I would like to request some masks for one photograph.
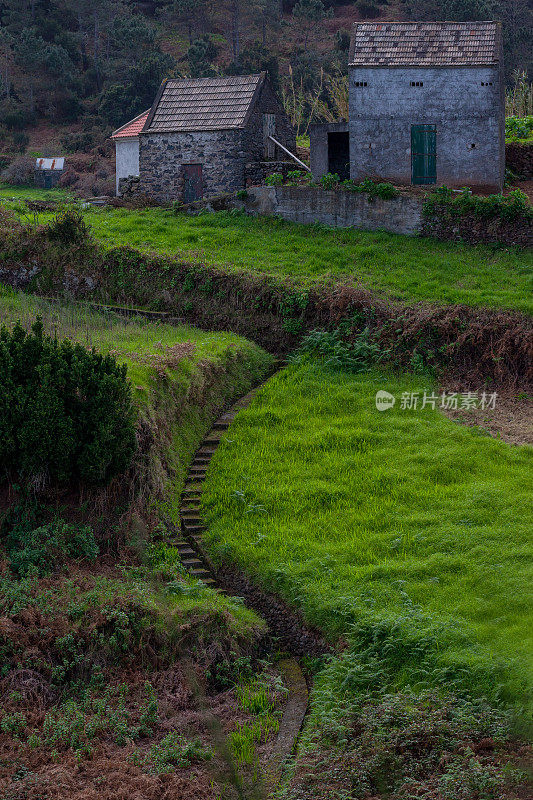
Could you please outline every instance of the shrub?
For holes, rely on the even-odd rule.
[[[86,153],[91,150],[95,143],[95,138],[93,133],[89,131],[73,133],[68,133],[61,137],[60,141],[64,151],[68,153],[81,152]]]
[[[350,179],[343,181],[342,184],[343,188],[349,191],[362,193],[366,193],[373,197],[377,196],[383,199],[390,199],[397,196],[399,194],[399,190],[390,182],[377,182],[370,178],[366,178],[359,183],[357,183]]]
[[[533,116],[529,116],[521,118],[513,116],[506,118],[505,125],[505,132],[506,140],[511,141],[517,141],[524,140],[533,142]]]
[[[24,132],[20,131],[17,131],[13,133],[12,139],[14,148],[19,152],[23,153],[26,149],[28,145],[30,140],[28,135]]]
[[[213,756],[211,750],[204,747],[200,739],[188,740],[181,734],[176,732],[170,732],[158,743],[153,745],[148,752],[143,755],[137,750],[133,751],[128,758],[130,762],[140,767],[146,772],[158,775],[163,775],[173,771],[177,768],[187,767],[196,762],[208,760]]]
[[[273,173],[267,176],[264,183],[268,186],[281,186],[283,183],[283,175],[280,173]]]
[[[52,220],[45,228],[47,237],[50,241],[54,241],[66,246],[74,244],[81,244],[87,240],[89,235],[89,229],[83,215],[79,209],[73,207],[69,207],[55,215]]]
[[[426,217],[433,218],[445,215],[462,216],[471,214],[480,218],[498,218],[508,221],[513,221],[521,218],[525,220],[533,220],[533,210],[526,194],[519,190],[514,190],[505,195],[499,193],[487,196],[480,196],[472,194],[471,189],[465,188],[455,196],[447,186],[440,186],[425,201],[423,211]]]
[[[340,180],[338,173],[328,173],[320,177],[320,183],[323,189],[327,190],[331,190],[335,188],[339,184]]]
[[[18,322],[11,332],[4,326],[0,329],[0,469],[8,479],[38,488],[47,484],[66,485],[76,482],[104,485],[114,476],[124,471],[129,465],[135,449],[135,423],[130,386],[126,377],[126,365],[119,366],[111,356],[103,356],[66,340],[60,342],[44,334],[42,321],[39,317],[28,334]]]
[[[35,573],[44,575],[58,568],[65,557],[93,560],[98,556],[98,549],[91,528],[69,524],[59,519],[48,524],[31,530],[27,529],[24,515],[12,525],[6,540],[6,547],[10,560],[11,570],[22,577]],[[5,519],[4,530],[11,523],[16,512]]]
[[[356,373],[365,371],[373,364],[377,363],[383,358],[384,354],[379,345],[372,341],[369,329],[365,328],[350,341],[339,329],[331,331],[316,330],[307,335],[302,342],[300,348],[292,360],[298,363],[311,356],[319,359],[328,367],[344,369]]]
[[[361,0],[357,4],[357,9],[362,19],[373,19],[377,18],[380,14],[380,10],[374,3],[368,2],[365,0]]]
[[[34,161],[30,158],[22,156],[13,160],[10,165],[3,170],[1,174],[2,181],[11,185],[17,185],[26,186],[34,183]]]

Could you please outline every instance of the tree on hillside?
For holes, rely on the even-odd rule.
[[[4,29],[0,28],[0,98],[6,98],[10,95],[12,83],[12,74],[14,63],[13,40],[12,36]]]
[[[187,55],[190,76],[194,78],[206,77],[210,77],[216,74],[216,70],[213,64],[217,54],[217,47],[207,34],[194,40],[188,50]]]
[[[268,73],[271,82],[275,89],[279,88],[279,65],[278,60],[269,49],[260,42],[256,41],[245,47],[241,52],[241,57],[239,63],[231,62],[225,70],[226,74],[233,75],[242,75],[259,73],[264,71]]]
[[[186,27],[190,46],[193,42],[195,32],[204,32],[207,23],[206,6],[205,0],[173,0],[172,4],[168,7],[167,14],[171,21],[178,24]]]
[[[305,50],[307,48],[309,37],[314,34],[322,21],[333,16],[333,11],[330,7],[327,11],[322,0],[298,0],[292,11],[293,16],[297,24],[301,29],[303,33],[303,43]]]

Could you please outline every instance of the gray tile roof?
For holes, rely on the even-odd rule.
[[[426,66],[425,67],[491,65],[500,59],[500,23],[483,21],[481,22],[371,22],[357,23],[353,25],[349,57],[349,66],[373,67]]]
[[[172,132],[233,129],[243,127],[246,123],[254,102],[265,79],[265,73],[255,75],[190,79],[171,79],[164,82],[156,99],[144,128],[144,132]]]

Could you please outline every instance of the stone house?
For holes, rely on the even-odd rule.
[[[148,117],[149,110],[147,110],[113,132],[111,137],[114,141],[116,154],[116,195],[119,196],[119,188],[120,180],[131,177],[139,176],[139,135]]]
[[[502,35],[499,22],[374,22],[356,23],[353,28],[349,56],[349,122],[335,126],[317,126],[311,131],[312,169],[316,178],[337,163],[344,169],[344,176],[359,181],[367,177],[399,184],[444,184],[456,188],[467,186],[480,190],[500,191],[503,184],[505,165],[505,114]]]
[[[163,82],[138,138],[139,142],[139,180],[137,190],[161,200],[178,200],[188,202],[226,192],[232,192],[261,181],[265,173],[276,171],[276,161],[288,159],[283,147],[292,153],[296,148],[295,133],[265,73],[255,75],[190,79],[170,79]]]
[[[63,174],[65,162],[64,157],[50,158],[43,158],[41,157],[36,159],[34,174],[34,181],[36,186],[45,189],[51,189],[57,186]]]

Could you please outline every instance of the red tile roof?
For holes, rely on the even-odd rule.
[[[135,118],[118,129],[112,134],[111,138],[115,139],[136,137],[142,130],[147,119],[150,110],[147,110]]]

